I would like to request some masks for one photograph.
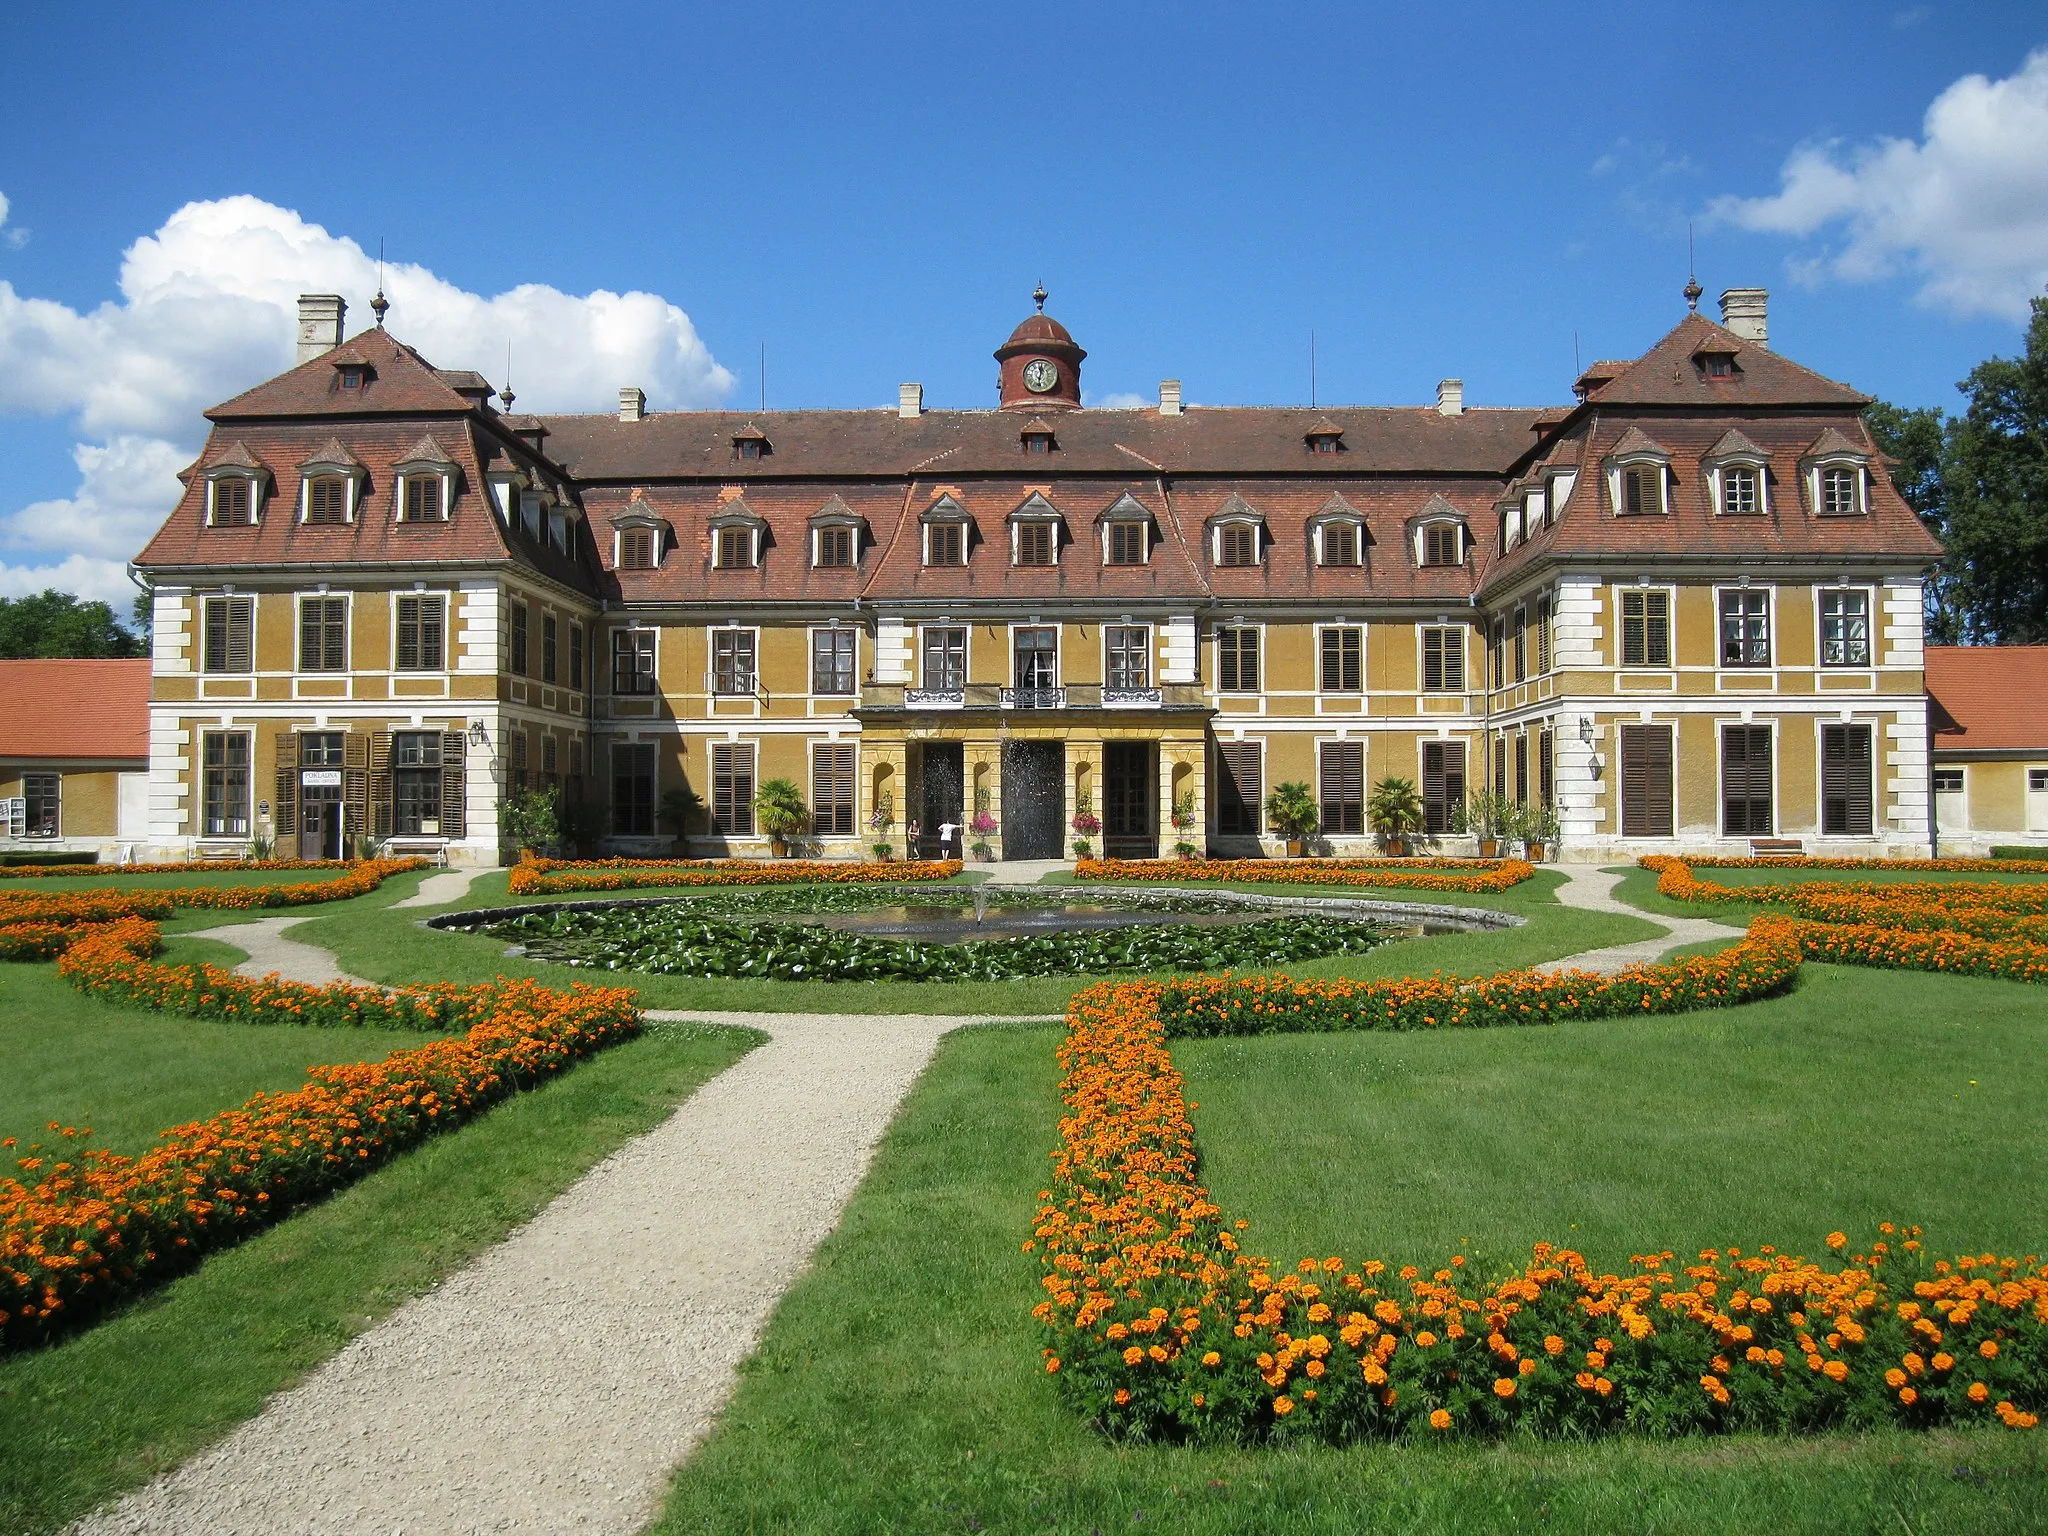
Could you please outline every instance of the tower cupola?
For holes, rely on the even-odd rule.
[[[1021,322],[994,355],[1000,366],[1000,404],[1002,409],[1041,411],[1080,408],[1080,365],[1086,354],[1061,323],[1042,312],[1048,295],[1041,286],[1032,294],[1038,310]]]

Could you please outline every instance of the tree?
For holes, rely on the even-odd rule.
[[[1942,479],[1943,530],[1948,546],[1941,579],[1942,615],[1940,638],[1967,643],[2048,644],[2048,298],[2035,298],[2021,358],[1992,358],[1976,367],[1960,387],[1970,403],[1948,427]]]
[[[141,641],[118,623],[110,606],[100,601],[82,602],[71,594],[50,589],[36,595],[14,599],[0,598],[0,659],[134,657],[144,653]]]

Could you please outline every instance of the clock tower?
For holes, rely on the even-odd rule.
[[[1086,355],[1063,325],[1042,312],[1048,296],[1041,286],[1032,294],[1038,311],[1021,322],[994,355],[1000,366],[1000,404],[1002,409],[1043,411],[1080,408],[1079,365]]]

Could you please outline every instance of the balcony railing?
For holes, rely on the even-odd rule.
[[[1001,690],[1000,707],[1004,709],[1060,709],[1067,706],[1067,689],[1060,687],[1030,687],[1026,688],[1005,688]]]
[[[964,707],[966,700],[966,688],[907,688],[903,690],[902,704],[907,709],[958,709]]]
[[[1104,686],[1101,695],[1101,705],[1106,708],[1158,708],[1162,705],[1164,696],[1160,687],[1112,687]]]

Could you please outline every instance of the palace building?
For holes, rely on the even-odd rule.
[[[155,594],[148,837],[158,855],[235,850],[268,835],[284,853],[336,854],[364,840],[496,863],[504,796],[523,786],[560,786],[592,846],[614,853],[765,853],[751,801],[766,779],[801,785],[823,855],[859,857],[873,842],[990,815],[1005,857],[1060,856],[1085,810],[1112,856],[1276,852],[1262,803],[1277,783],[1308,782],[1322,809],[1321,852],[1371,852],[1366,796],[1388,774],[1421,787],[1433,849],[1471,852],[1464,808],[1480,790],[1553,812],[1567,859],[1796,841],[1810,853],[1924,853],[1931,797],[1921,580],[1940,549],[1895,491],[1859,413],[1868,399],[1773,352],[1761,289],[1724,293],[1719,325],[1692,312],[1639,357],[1587,367],[1555,408],[1468,408],[1454,379],[1425,407],[1199,407],[1170,380],[1146,409],[1082,409],[1083,347],[1038,305],[1000,347],[996,409],[927,410],[914,383],[891,409],[663,412],[627,386],[613,415],[523,415],[478,374],[432,366],[379,323],[346,339],[340,298],[302,299],[298,366],[207,412],[212,429],[175,510],[135,563]]]

